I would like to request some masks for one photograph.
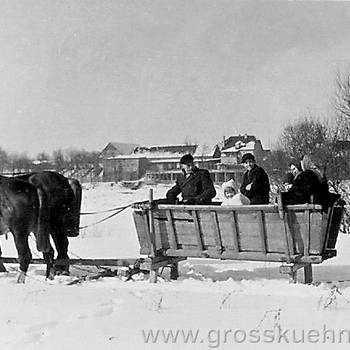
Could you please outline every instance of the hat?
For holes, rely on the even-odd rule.
[[[247,160],[251,160],[255,162],[255,158],[253,154],[249,153],[247,153],[243,155],[242,159],[242,163],[245,163]]]
[[[185,155],[181,157],[180,162],[180,164],[183,164],[188,165],[193,163],[194,161],[194,159],[192,155],[190,154],[185,154]]]
[[[222,189],[224,190],[230,188],[234,189],[235,191],[235,183],[233,179],[231,179],[228,181],[223,183],[222,185]]]

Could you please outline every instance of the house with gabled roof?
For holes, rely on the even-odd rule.
[[[216,169],[217,165],[220,161],[220,150],[218,146],[199,146],[195,144],[162,145],[148,146],[136,146],[131,154],[119,154],[115,143],[109,143],[101,153],[101,157],[103,162],[104,174],[104,181],[134,180],[144,176],[147,172],[151,178],[170,180],[174,179],[176,174],[180,171],[180,166],[179,161],[182,156],[186,154],[192,154],[196,165],[210,169]]]
[[[262,144],[260,140],[256,139],[256,137],[252,135],[240,135],[232,136],[224,140],[222,149],[221,150],[221,168],[228,168],[240,164],[242,159],[243,155],[247,153],[252,153],[259,163],[260,160],[266,160],[270,152],[268,149],[264,149]]]
[[[211,146],[192,144],[157,145],[149,146],[129,145],[134,147],[131,153],[128,147],[129,153],[125,153],[125,148],[120,147],[121,143],[109,143],[100,154],[103,161],[104,175],[104,181],[135,180],[145,176],[151,182],[171,182],[175,181],[177,174],[181,171],[179,161],[182,156],[186,154],[192,154],[194,158],[194,162],[198,167],[208,169],[213,177],[213,180],[219,183],[234,177],[238,182],[245,170],[241,163],[242,156],[246,153],[253,153],[258,160],[266,158],[270,150],[264,150],[261,141],[252,135],[237,135],[224,139],[221,147],[217,144]]]
[[[117,156],[118,155],[125,155],[132,154],[135,148],[136,148],[140,145],[136,144],[128,143],[114,142],[109,142],[101,152],[100,156],[101,158]]]

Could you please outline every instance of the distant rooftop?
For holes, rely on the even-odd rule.
[[[102,151],[101,154],[112,153],[122,155],[130,154],[133,153],[134,149],[140,145],[136,144],[128,143],[114,142],[109,142],[106,146]]]

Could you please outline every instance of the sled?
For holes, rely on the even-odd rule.
[[[231,206],[209,205],[173,205],[161,204],[150,207],[149,202],[135,203],[133,207],[133,217],[140,245],[140,253],[146,255],[151,258],[151,281],[156,282],[159,267],[168,266],[172,269],[171,275],[176,278],[178,274],[177,263],[181,260],[189,258],[208,258],[226,260],[246,260],[268,262],[281,262],[280,272],[289,274],[291,282],[296,282],[297,269],[304,268],[305,283],[312,283],[312,264],[321,264],[324,260],[337,256],[335,247],[344,209],[342,204],[336,203],[325,212],[320,205],[314,204],[291,205],[283,206],[280,197],[276,205],[249,205]]]

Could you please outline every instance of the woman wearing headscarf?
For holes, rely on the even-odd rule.
[[[294,159],[292,159],[289,164],[290,170],[294,177],[292,181],[292,185],[290,189],[283,195],[283,200],[285,204],[299,204],[310,203],[318,200],[320,196],[319,197],[320,186],[320,182],[316,174],[312,170],[308,169],[302,170],[301,163]]]
[[[304,155],[303,160],[302,158],[301,164],[302,168],[304,171],[309,170],[313,171],[317,177],[319,181],[319,189],[316,194],[315,203],[318,203],[325,207],[328,206],[329,188],[327,179],[324,173],[318,168],[309,155]]]

